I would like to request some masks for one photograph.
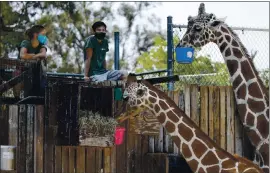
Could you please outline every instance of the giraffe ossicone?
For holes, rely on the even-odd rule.
[[[239,156],[233,156],[219,146],[210,138],[187,116],[166,94],[145,81],[140,82],[142,83],[132,82],[125,88],[123,96],[124,100],[126,100],[130,107],[134,109],[147,109],[151,111],[169,134],[176,145],[189,165],[192,171],[196,173],[262,173],[263,171],[254,163],[246,159]]]
[[[238,113],[239,113],[240,119],[244,126],[248,137],[255,149],[255,161],[265,172],[269,173],[269,97],[269,93],[259,76],[254,64],[247,50],[237,35],[228,25],[224,23],[224,20],[218,19],[216,17],[213,13],[207,14],[205,8],[205,4],[200,4],[198,15],[193,17],[188,17],[188,21],[187,30],[177,47],[202,47],[210,42],[217,44],[226,64],[230,75],[236,101]]]

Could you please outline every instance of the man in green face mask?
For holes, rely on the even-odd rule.
[[[93,23],[92,28],[95,34],[88,37],[85,42],[84,49],[84,79],[88,82],[91,78],[91,81],[97,81],[99,82],[107,80],[121,80],[126,79],[127,75],[128,75],[127,72],[119,70],[107,70],[106,67],[106,54],[109,50],[108,44],[108,40],[105,38],[106,34],[106,24],[101,21],[100,21]]]

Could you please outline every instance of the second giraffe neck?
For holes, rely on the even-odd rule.
[[[266,88],[259,77],[256,70],[251,58],[249,56],[246,49],[240,41],[238,37],[229,27],[225,25],[221,25],[219,30],[216,34],[218,38],[216,42],[223,56],[228,68],[231,78],[232,83],[234,88],[234,90],[243,89],[243,84],[250,85],[250,86],[247,90],[248,93],[239,92],[237,93],[239,97],[243,97],[243,94],[250,94],[254,97],[268,100],[268,92]],[[241,99],[237,99],[237,102],[241,102]],[[251,93],[255,91],[257,93]]]
[[[218,38],[216,42],[223,56],[228,68],[230,74],[233,87],[239,115],[240,119],[245,127],[248,136],[252,144],[256,149],[256,153],[261,156],[257,156],[262,159],[262,164],[264,168],[268,169],[269,161],[269,151],[268,147],[269,141],[269,103],[268,92],[266,88],[263,84],[257,73],[253,63],[247,52],[247,51],[236,34],[228,27],[225,25],[220,26],[220,30],[215,33]]]

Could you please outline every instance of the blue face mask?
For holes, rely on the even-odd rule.
[[[46,36],[39,34],[37,40],[38,38],[38,40],[40,43],[45,45],[46,44],[48,40]]]

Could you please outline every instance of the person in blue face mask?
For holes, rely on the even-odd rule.
[[[23,97],[22,95],[29,95],[28,93],[24,94],[21,92],[24,87],[28,88],[32,87],[31,92],[35,95],[44,95],[44,90],[45,82],[44,75],[41,74],[47,71],[46,70],[46,54],[47,50],[46,45],[48,40],[46,36],[46,30],[44,26],[40,25],[35,25],[30,28],[25,33],[28,38],[28,39],[22,41],[19,47],[18,48],[19,50],[18,59],[31,60],[38,60],[36,65],[33,69],[33,85],[29,86],[26,80],[14,86],[13,91],[14,97],[18,98],[19,97]],[[15,71],[13,73],[13,77],[17,76],[21,74],[23,69],[22,69],[18,66]]]
[[[34,25],[34,26],[27,30],[26,33],[28,40],[23,40],[20,45],[19,50],[19,59],[45,59],[46,57],[46,52],[47,50],[46,45],[48,40],[46,36],[46,31],[44,26],[40,25]]]

